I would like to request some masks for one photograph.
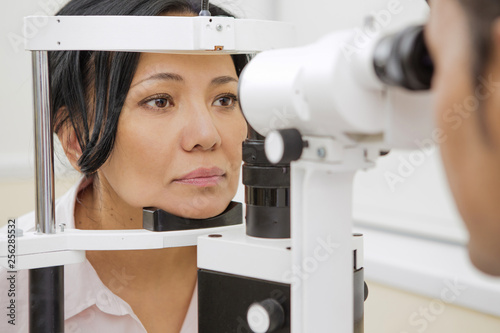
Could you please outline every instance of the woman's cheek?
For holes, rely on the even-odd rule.
[[[230,129],[224,132],[229,134],[227,138],[233,148],[233,151],[237,152],[240,160],[242,159],[242,144],[245,140],[247,136],[247,124],[241,112],[241,110],[230,123],[226,125],[226,129]]]

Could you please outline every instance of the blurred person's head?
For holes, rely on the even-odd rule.
[[[480,269],[491,274],[500,275],[500,19],[500,2],[496,0],[430,0],[431,10],[431,19],[426,28],[426,39],[436,67],[433,84],[436,95],[437,124],[445,133],[445,139],[441,146],[441,152],[449,183],[459,210],[470,232],[469,251],[472,262]]]

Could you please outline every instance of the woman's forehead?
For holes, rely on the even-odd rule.
[[[140,57],[133,83],[134,84],[150,76],[160,73],[170,73],[187,79],[195,77],[199,78],[225,75],[237,77],[235,67],[232,59],[230,55],[194,55],[172,54],[148,53],[143,53]]]

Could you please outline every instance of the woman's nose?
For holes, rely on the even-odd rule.
[[[186,151],[201,150],[201,151],[212,150],[221,145],[221,137],[218,128],[214,122],[214,118],[209,109],[205,106],[199,105],[195,106],[193,104],[191,112],[186,112],[188,118],[184,126],[182,133],[181,144],[182,148]]]

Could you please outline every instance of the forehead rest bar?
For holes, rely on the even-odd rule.
[[[295,46],[295,30],[292,24],[283,22],[247,19],[236,19],[231,17],[215,16],[182,17],[162,16],[157,17],[145,16],[29,16],[24,19],[25,46],[26,50],[35,51],[54,51],[75,50],[149,52],[160,53],[195,54],[249,54],[271,49]]]

